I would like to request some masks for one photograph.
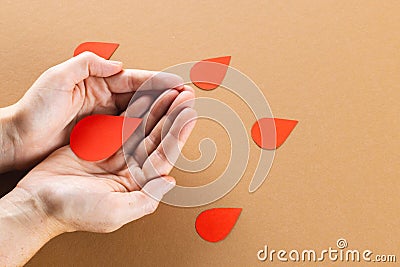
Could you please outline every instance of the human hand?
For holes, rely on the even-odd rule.
[[[175,186],[175,180],[168,175],[179,155],[182,148],[194,126],[196,114],[192,108],[194,95],[193,90],[186,86],[180,91],[168,90],[158,97],[154,104],[151,98],[152,92],[145,92],[134,96],[134,101],[123,115],[134,117],[143,117],[142,123],[121,149],[108,159],[97,162],[87,162],[76,157],[68,145],[60,148],[32,170],[22,179],[14,190],[0,200],[0,225],[3,230],[0,240],[0,265],[22,265],[45,243],[55,236],[64,232],[78,231],[111,232],[130,222],[154,211],[163,195]]]
[[[170,88],[183,89],[181,77],[170,74],[162,73],[155,76],[156,72],[139,70],[122,70],[122,63],[120,62],[106,60],[90,52],[85,52],[45,71],[32,86],[18,103],[7,108],[0,109],[2,119],[0,135],[2,144],[2,154],[0,162],[0,171],[5,171],[14,168],[20,169],[34,165],[56,149],[68,144],[70,132],[76,123],[85,116],[98,113],[116,115],[120,114],[126,107],[133,94],[144,82],[154,75],[152,80],[144,90],[148,89],[161,91]]]
[[[64,231],[76,231],[111,232],[131,221],[139,218],[154,211],[163,195],[171,189],[175,183],[174,179],[168,175],[179,155],[181,149],[194,126],[195,112],[192,108],[194,95],[192,90],[186,89],[180,92],[176,90],[169,90],[159,97],[150,110],[144,114],[141,106],[134,103],[128,108],[127,115],[134,117],[143,117],[143,121],[140,127],[129,139],[125,145],[124,153],[128,154],[125,158],[122,149],[108,159],[98,162],[89,162],[81,160],[74,155],[69,146],[62,147],[37,166],[18,184],[17,188],[23,189],[39,200],[45,213]],[[141,102],[139,97],[135,102]],[[140,134],[144,131],[145,135]]]

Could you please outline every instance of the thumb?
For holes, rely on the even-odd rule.
[[[112,204],[114,212],[114,219],[122,225],[152,213],[157,209],[159,203],[163,196],[175,186],[175,179],[169,176],[165,176],[151,180],[145,184],[141,191],[125,192],[115,192],[111,193],[110,200]]]
[[[43,75],[46,80],[50,79],[49,80],[58,84],[60,89],[66,90],[70,90],[77,84],[90,76],[101,77],[108,77],[118,73],[122,70],[122,62],[116,61],[107,60],[93,53],[89,52],[83,52],[77,56],[70,59],[47,70]]]

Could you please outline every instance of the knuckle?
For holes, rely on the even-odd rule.
[[[165,153],[164,148],[161,144],[161,147],[157,148],[154,153],[155,153],[155,154],[162,162],[167,161],[168,161],[168,159]]]
[[[101,229],[103,230],[99,232],[106,233],[110,233],[115,231],[119,229],[120,228],[122,227],[119,225],[114,225],[108,224],[110,225],[106,225],[105,228]]]
[[[145,210],[145,214],[149,214],[154,213],[158,206],[159,202],[156,201],[152,199],[152,200],[147,203],[144,208]]]
[[[83,52],[77,56],[79,57],[85,61],[90,61],[96,58],[97,58],[96,54],[93,54],[95,53],[88,51],[84,51],[86,52]]]
[[[148,156],[149,154],[153,149],[153,148],[157,146],[156,140],[156,136],[155,138],[154,134],[150,133],[146,139],[145,140],[146,155]]]
[[[105,231],[110,232],[114,231],[118,229],[122,226],[120,221],[119,218],[115,212],[110,212],[109,217],[108,215],[106,219],[105,217],[105,224],[104,222],[105,227]]]
[[[60,73],[60,69],[58,65],[51,67],[44,72],[44,76],[49,78],[53,78],[59,75]]]

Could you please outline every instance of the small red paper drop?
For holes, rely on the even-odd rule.
[[[106,60],[110,59],[113,54],[119,46],[119,44],[115,43],[95,42],[86,42],[81,44],[76,48],[74,52],[74,56],[76,56],[86,51],[92,52],[103,58],[108,59]]]
[[[196,63],[192,68],[190,72],[190,76],[192,83],[201,89],[206,90],[212,90],[218,87],[222,82],[226,74],[229,64],[230,64],[231,56],[222,57],[206,59]]]
[[[70,136],[70,146],[73,152],[80,158],[89,161],[97,161],[105,159],[111,156],[120,149],[123,143],[129,138],[139,125],[143,119],[137,118],[132,118],[120,116],[104,115],[99,114],[86,117],[78,122],[73,129]]]
[[[211,242],[217,242],[223,240],[230,233],[237,221],[240,214],[242,210],[241,208],[214,208],[212,209],[206,210],[199,214],[196,219],[195,226],[197,233],[205,240]]]
[[[254,123],[251,130],[251,134],[254,141],[257,145],[264,149],[269,149],[271,150],[279,148],[285,141],[292,131],[299,121],[294,120],[283,119],[275,118],[263,118]]]

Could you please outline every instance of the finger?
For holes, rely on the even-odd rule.
[[[172,104],[167,112],[168,116],[161,133],[162,137],[164,137],[171,127],[176,118],[181,111],[186,108],[193,108],[194,106],[194,99],[195,95],[193,90],[185,90],[185,91],[181,93],[178,97]],[[191,87],[187,86],[187,87],[191,89]]]
[[[154,179],[146,184],[141,191],[125,192],[115,192],[111,193],[109,201],[112,207],[112,216],[115,221],[115,224],[119,224],[120,226],[154,212],[163,196],[174,187],[176,183],[174,178],[167,176],[160,178]]]
[[[159,97],[144,117],[142,123],[134,133],[127,141],[124,146],[124,150],[129,153],[132,154],[137,146],[145,137],[163,116],[167,112],[168,108],[174,100],[179,94],[179,92],[175,90],[168,90]],[[129,116],[131,107],[133,108],[134,104],[128,108],[127,113]]]
[[[194,109],[190,108],[186,108],[178,115],[172,126],[170,130],[157,148],[146,160],[143,165],[143,172],[145,177],[150,180],[156,177],[163,176],[169,174],[180,154],[183,146],[187,140],[189,136],[195,125],[195,121],[197,114]]]
[[[120,62],[107,60],[90,52],[85,52],[49,69],[38,79],[38,83],[44,82],[48,83],[50,79],[60,90],[72,90],[76,84],[89,77],[89,76],[106,77],[116,74],[122,70],[122,63]]]
[[[145,95],[146,96],[153,99],[153,103],[155,98],[156,99],[161,96],[160,95],[164,93],[163,91],[151,90],[147,91],[137,91],[133,93],[127,93],[113,94],[117,106],[121,111],[126,109],[129,103],[130,108],[129,111],[133,105],[134,102],[136,106],[136,104],[135,100]],[[193,93],[193,99],[194,97],[194,92],[193,88],[185,84],[181,92],[180,93],[186,92],[185,91]],[[128,115],[132,117],[134,115]]]
[[[193,92],[188,91],[184,91],[179,94],[171,105],[170,105],[166,114],[163,118],[159,120],[157,124],[151,131],[137,147],[134,153],[137,162],[139,166],[142,166],[144,162],[147,158],[160,144],[162,139],[166,134],[168,132],[179,113],[184,109],[190,107],[192,108],[194,105],[194,96]]]
[[[137,146],[134,153],[133,152],[135,163],[136,161],[137,166],[142,166],[144,162],[147,158],[151,152],[155,150],[161,142],[161,133],[166,120],[165,116],[160,119],[160,120],[150,133],[150,134],[143,139]]]
[[[141,118],[148,110],[154,101],[151,95],[143,95],[138,98],[134,99],[132,104],[129,109],[121,113],[120,116],[124,117],[137,118]],[[125,155],[125,151],[130,151],[125,148],[125,143],[124,147],[120,149],[110,157],[104,160],[105,164],[104,165],[107,169],[108,172],[117,173],[117,172],[124,173],[124,170],[126,170],[126,164],[125,160],[131,159]],[[142,122],[138,128],[135,132],[142,127]],[[124,174],[125,177],[129,177],[129,171],[126,175]],[[131,164],[133,162],[128,162]],[[98,163],[101,164],[103,163]]]
[[[194,93],[194,89],[190,86],[188,85],[184,85],[183,91],[184,90],[185,91],[189,91]]]
[[[120,111],[124,110],[121,115],[123,116],[136,117],[142,117],[150,108],[149,104],[151,101],[151,104],[164,93],[163,97],[171,97],[172,94],[176,96],[177,94],[175,91],[171,93],[170,92],[166,93],[161,91],[138,91],[133,93],[128,93],[114,94],[116,104]],[[172,106],[175,107],[180,103],[188,100],[194,98],[194,91],[190,86],[185,85],[183,91],[180,93],[186,93],[182,95],[178,95],[179,99],[178,103],[173,102]],[[154,127],[154,123],[156,123],[153,118],[146,117],[145,120],[147,128],[147,132]],[[166,102],[162,103],[159,99],[154,106],[152,110],[155,113],[160,111],[158,106],[164,106],[165,108],[167,104]],[[194,102],[187,105],[193,107]],[[167,114],[172,112],[170,107]],[[189,96],[188,92],[193,93],[193,95]],[[129,102],[129,109],[127,107]],[[142,103],[145,102],[146,104]]]
[[[144,94],[136,98],[131,100],[132,97],[130,93],[126,93],[124,94],[121,94],[117,95],[122,97],[120,98],[116,98],[116,105],[119,110],[121,114],[119,115],[124,116],[125,116],[133,118],[143,117],[150,108],[154,101],[154,97],[151,95]],[[127,108],[128,104],[127,102],[131,102],[129,108]]]
[[[108,85],[109,90],[114,93],[124,93],[133,92],[138,90],[142,91],[151,90],[161,90],[170,89],[174,88],[178,90],[182,90],[184,82],[182,78],[174,74],[163,72],[159,72],[143,70],[126,69],[119,73],[111,77],[106,78],[105,80]]]
[[[175,98],[179,93],[175,90],[170,90],[165,92],[155,104],[151,95],[142,94],[138,92],[142,96],[137,99],[134,99],[132,105],[130,105],[126,111],[121,114],[121,116],[134,117],[145,117],[139,126],[123,145],[123,148],[119,149],[113,156],[107,159],[107,162],[111,164],[111,166],[116,167],[112,170],[115,172],[120,171],[124,165],[118,164],[118,162],[123,162],[125,165],[125,161],[121,161],[121,158],[125,158],[127,164],[133,168],[133,166],[138,166],[136,161],[131,155],[140,141],[143,140],[146,135],[157,122],[165,113]],[[148,111],[153,102],[154,104],[149,113]]]

